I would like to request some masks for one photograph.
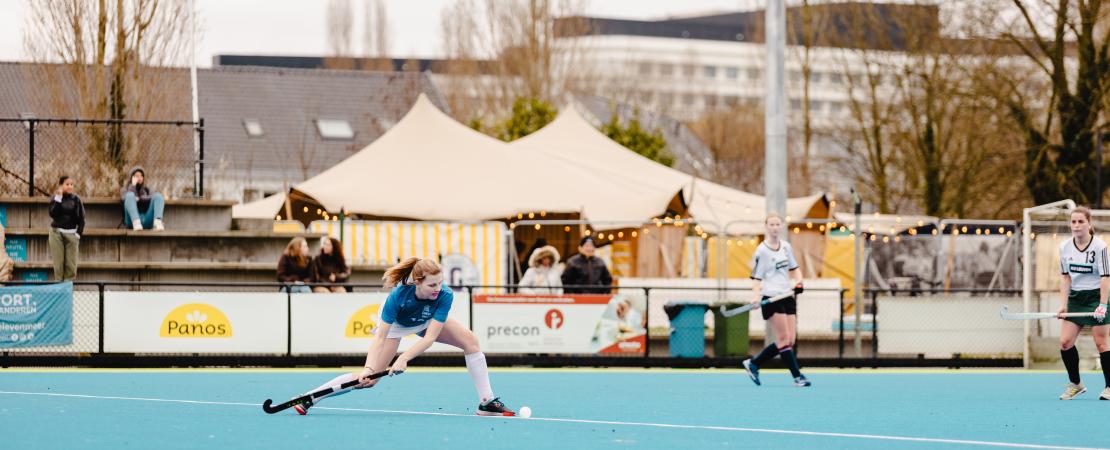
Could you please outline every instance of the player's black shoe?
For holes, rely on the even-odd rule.
[[[743,366],[751,380],[758,386],[761,385],[759,374],[759,369],[757,365],[750,360],[752,359],[747,359],[742,362]]]
[[[484,416],[516,416],[516,412],[509,409],[497,398],[493,398],[479,405],[476,414]]]

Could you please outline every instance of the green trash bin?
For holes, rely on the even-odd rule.
[[[723,357],[748,356],[749,348],[749,311],[732,317],[725,317],[721,314],[720,306],[713,309],[714,319],[714,352],[716,357]],[[722,305],[728,310],[742,306],[747,303],[726,303]]]

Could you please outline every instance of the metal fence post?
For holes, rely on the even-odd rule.
[[[473,286],[466,285],[468,286],[464,286],[467,290],[469,298],[469,303],[468,301],[469,308],[468,322],[468,327],[473,333],[474,315],[474,301]]]
[[[198,167],[198,184],[197,197],[204,197],[204,177],[205,143],[204,119],[200,117],[197,128],[198,138],[199,159],[197,163]]]
[[[34,168],[35,154],[35,147],[36,119],[29,119],[28,122],[29,144],[29,161],[28,196],[33,198],[34,194],[35,166]]]
[[[292,358],[291,348],[292,344],[292,315],[291,300],[292,292],[291,288],[287,287],[286,291],[287,297],[287,348],[286,357]]]
[[[879,358],[877,350],[878,350],[877,333],[878,323],[877,319],[878,313],[877,299],[880,292],[876,291],[872,293],[872,348],[873,368],[877,368]]]
[[[839,318],[838,327],[839,331],[838,352],[838,363],[840,367],[844,367],[844,346],[845,348],[844,335],[844,295],[845,289],[840,289],[839,314]]]
[[[648,361],[650,357],[650,293],[651,287],[644,287],[645,299],[645,309],[644,313],[645,317],[645,345],[644,349],[645,367],[649,366]]]
[[[103,282],[97,282],[98,292],[98,302],[99,306],[98,317],[98,354],[103,355],[104,353],[105,315],[105,287]]]

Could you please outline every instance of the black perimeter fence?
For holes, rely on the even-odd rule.
[[[150,354],[108,353],[104,351],[104,293],[113,291],[132,292],[280,292],[290,285],[277,283],[96,282],[74,282],[74,343],[91,350],[86,352],[58,351],[42,348],[32,351],[0,351],[0,367],[77,366],[102,367],[238,367],[355,366],[363,364],[365,354],[335,355],[293,355],[292,350],[292,320],[275,328],[274,332],[286,334],[289,344],[284,354],[174,354],[170,355]],[[652,300],[671,299],[699,291],[703,294],[716,297],[709,308],[710,313],[721,303],[742,304],[749,300],[750,291],[722,288],[652,287],[613,287],[613,294],[644,298],[644,322],[648,324],[648,343],[642,351],[629,355],[561,354],[486,354],[492,366],[571,367],[613,367],[738,368],[745,355],[712,357],[712,338],[705,337],[708,350],[705,357],[673,357],[662,343],[668,341],[670,331],[651,327]],[[863,312],[873,318],[861,334],[868,338],[865,347],[870,350],[865,357],[851,355],[856,338],[855,326],[845,326],[845,320],[852,320],[852,312],[846,314],[844,290],[825,292],[840,297],[839,332],[830,333],[821,344],[806,339],[804,331],[799,333],[798,354],[804,367],[1022,367],[1021,355],[993,356],[965,355],[957,352],[946,355],[906,354],[884,355],[879,353],[880,323],[879,304],[884,295],[903,295],[907,298],[927,294],[922,292],[867,291]],[[505,295],[514,293],[517,286],[458,286],[454,290],[470,294],[470,327],[473,331],[473,301],[475,294]],[[415,366],[455,366],[461,363],[461,355],[425,354],[411,362]],[[379,285],[345,284],[351,292],[384,292],[385,288]],[[1014,292],[997,292],[964,291],[958,294],[966,296],[1012,295]],[[807,347],[814,349],[819,345],[837,349],[816,356]],[[944,317],[922,317],[923,322],[934,321],[940,325]],[[292,309],[292,294],[286,293],[286,307]],[[777,358],[766,367],[782,367]],[[760,348],[750,346],[747,353],[756,354]],[[937,333],[946,333],[943,326],[938,326]],[[15,284],[45,284],[40,282],[24,282]],[[805,302],[805,293],[798,301]],[[324,297],[335,294],[315,294]]]
[[[187,121],[100,120],[37,118],[0,118],[0,196],[29,196],[50,195],[62,174],[74,178],[77,192],[84,196],[112,197],[119,195],[119,187],[126,185],[128,172],[136,165],[143,166],[149,180],[156,180],[160,190],[171,198],[204,197],[205,190],[204,181],[204,120]]]

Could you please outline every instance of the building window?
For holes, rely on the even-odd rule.
[[[674,100],[673,94],[669,93],[661,93],[659,96],[659,106],[670,106],[673,104]]]
[[[339,119],[316,119],[317,128],[321,138],[328,140],[352,140],[355,134],[348,121]]]
[[[822,77],[822,73],[820,72],[810,72],[810,83],[816,84],[821,82]]]
[[[731,79],[738,79],[739,69],[735,67],[727,67],[725,70],[725,74],[726,78]]]
[[[713,66],[704,66],[703,70],[703,74],[705,78],[715,79],[717,75],[717,67]]]
[[[802,103],[800,100],[796,99],[792,99],[791,101],[790,99],[790,106],[791,110],[801,110]]]
[[[829,76],[829,83],[838,85],[843,83],[843,78],[841,74],[837,73],[830,73]]]
[[[717,106],[718,97],[714,95],[704,95],[704,104],[706,107],[711,109]]]
[[[259,119],[247,118],[249,119],[243,119],[243,125],[247,135],[252,138],[258,138],[264,136],[264,131],[260,122]]]
[[[830,113],[834,114],[838,114],[841,113],[843,107],[843,103],[841,102],[830,102]]]
[[[690,106],[694,105],[695,101],[695,96],[692,94],[684,94],[682,98],[683,98],[683,104],[689,106]]]
[[[752,68],[748,68],[747,71],[748,78],[751,80],[756,80],[760,79],[762,75],[760,69]]]
[[[821,112],[823,108],[823,102],[819,100],[811,100],[810,103],[810,112]]]
[[[684,66],[683,67],[683,76],[688,77],[692,77],[695,75],[696,71],[696,67],[692,65],[686,65]]]
[[[671,64],[659,64],[659,71],[660,75],[665,76],[672,76],[674,72],[674,66]]]
[[[641,62],[639,65],[639,75],[652,75],[653,64],[649,62]]]
[[[801,76],[801,72],[793,70],[792,70],[788,72],[788,76],[790,81],[795,83],[800,81],[802,77]]]

